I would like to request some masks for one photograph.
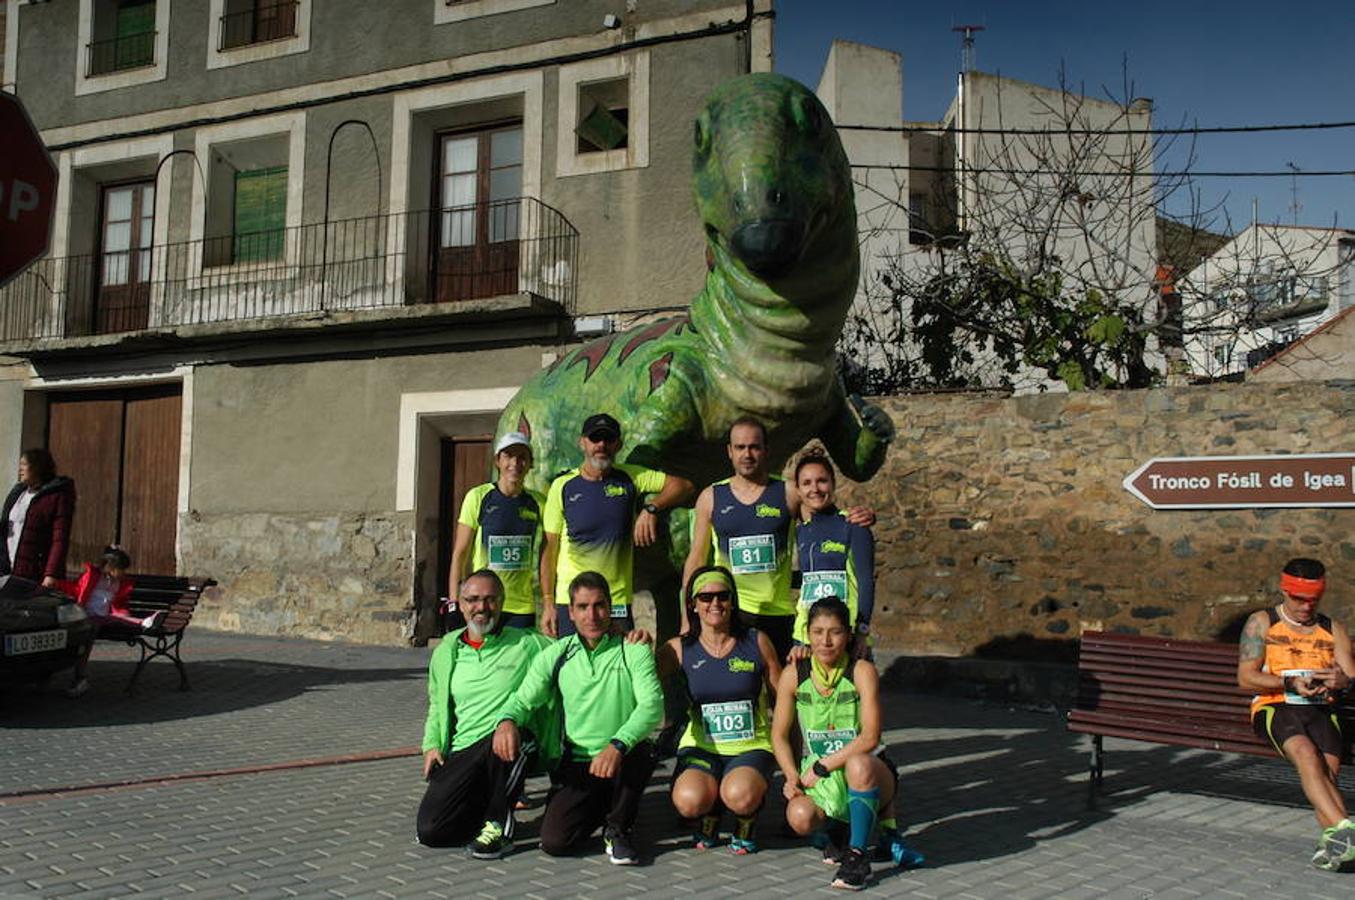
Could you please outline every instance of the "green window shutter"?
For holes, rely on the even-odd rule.
[[[151,64],[154,60],[155,1],[150,0],[140,3],[125,3],[118,8],[116,19],[116,37],[115,68],[119,69]]]
[[[283,256],[286,214],[287,188],[287,166],[237,172],[234,179],[234,209],[233,213],[234,257],[235,262],[244,262],[279,259]]]

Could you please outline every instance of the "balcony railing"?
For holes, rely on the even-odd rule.
[[[147,249],[41,260],[0,291],[0,342],[71,337],[298,315],[443,303],[527,292],[555,301],[568,313],[574,312],[577,283],[578,232],[557,210],[531,197],[488,204],[363,218],[157,246]]]
[[[153,65],[157,31],[152,31],[120,36],[112,39],[92,42],[87,46],[87,77],[95,76],[123,70]]]
[[[265,1],[248,10],[222,15],[218,50],[232,49],[296,36],[297,14],[300,0],[282,0],[270,3]]]

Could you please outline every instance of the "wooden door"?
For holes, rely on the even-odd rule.
[[[120,391],[53,395],[48,406],[48,448],[56,461],[58,473],[74,478],[77,498],[67,562],[67,570],[76,571],[82,562],[96,560],[105,546],[117,542],[121,484],[123,399]]]
[[[102,334],[145,329],[148,323],[154,216],[154,185],[150,181],[104,187],[102,195],[98,271],[99,275],[95,299],[95,332]]]
[[[518,276],[522,178],[522,127],[515,123],[507,127],[439,135],[436,207],[436,296],[439,301],[470,299],[517,292]]]
[[[97,559],[105,546],[115,543],[124,547],[132,558],[134,572],[176,573],[175,538],[176,534],[181,422],[181,386],[174,384],[132,389],[57,394],[48,399],[48,447],[55,457],[59,472],[76,480],[77,502],[67,566],[74,571],[84,561]]]
[[[445,594],[450,568],[450,560],[456,525],[464,497],[469,490],[489,479],[492,468],[492,434],[443,438],[439,514],[439,551],[438,586],[439,596]]]
[[[182,399],[179,387],[167,385],[128,396],[126,400],[122,466],[122,503],[120,513],[119,541],[133,556],[137,570],[164,574],[176,572],[175,540],[176,536]]]

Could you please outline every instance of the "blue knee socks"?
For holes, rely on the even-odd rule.
[[[849,846],[863,850],[868,846],[871,835],[875,828],[880,792],[878,788],[866,791],[848,790],[848,806],[850,830]]]

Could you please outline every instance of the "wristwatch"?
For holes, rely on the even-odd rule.
[[[826,778],[830,776],[831,772],[823,764],[821,760],[815,760],[811,767],[812,770],[817,777],[822,778]]]
[[[660,512],[659,508],[652,502],[647,502],[642,506],[643,511],[657,516]]]
[[[616,738],[609,740],[609,744],[624,756],[628,753],[628,747],[624,742]]]

